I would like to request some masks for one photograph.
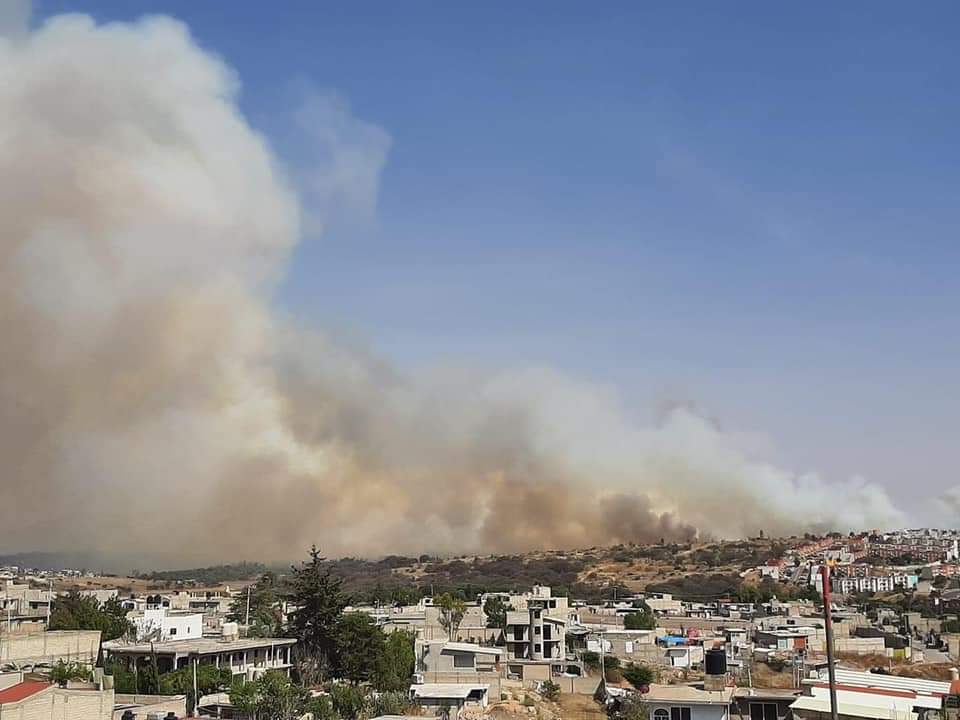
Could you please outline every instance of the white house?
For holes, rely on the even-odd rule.
[[[641,696],[641,702],[648,707],[650,720],[729,720],[730,706],[733,695],[733,688],[710,691],[683,685],[651,685],[649,692]]]
[[[164,607],[151,607],[129,618],[135,627],[137,641],[151,639],[162,642],[173,640],[197,639],[202,637],[203,625],[203,616],[199,613],[170,612]]]
[[[469,707],[481,709],[486,708],[489,702],[489,685],[485,684],[455,683],[423,683],[410,686],[410,699],[416,705],[436,710],[443,709],[456,709],[456,713],[451,713],[451,718],[459,716],[460,708]]]

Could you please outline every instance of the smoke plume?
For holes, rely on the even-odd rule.
[[[291,559],[314,541],[330,555],[509,550],[690,537],[698,532],[723,536],[888,525],[901,519],[882,489],[859,480],[833,484],[749,460],[731,437],[690,410],[674,409],[655,427],[628,423],[610,392],[541,368],[489,373],[454,368],[409,375],[384,360],[281,321],[270,301],[306,222],[315,228],[341,204],[370,213],[391,139],[382,129],[354,118],[342,103],[310,103],[300,118],[314,138],[317,167],[295,184],[237,107],[238,79],[220,60],[197,46],[184,25],[167,18],[101,25],[82,15],[54,17],[33,31],[7,32],[0,42],[0,454],[3,459],[0,546],[9,550],[83,548],[133,555],[162,553],[177,560]]]

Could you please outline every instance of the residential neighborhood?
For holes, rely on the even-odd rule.
[[[125,718],[208,716],[244,718],[259,687],[269,682],[299,696],[303,714],[355,714],[342,694],[363,691],[353,701],[404,713],[472,717],[531,701],[544,712],[578,696],[613,716],[638,703],[656,720],[726,720],[731,714],[753,720],[820,719],[830,711],[827,689],[828,640],[831,636],[841,714],[848,718],[905,718],[945,711],[960,658],[960,618],[955,612],[957,534],[933,529],[755,541],[775,554],[739,572],[739,589],[710,598],[651,591],[613,590],[609,596],[578,597],[544,584],[510,588],[450,589],[431,595],[413,581],[407,592],[416,602],[352,602],[328,561],[316,554],[288,574],[266,574],[199,589],[194,581],[117,579],[115,584],[82,571],[4,567],[0,603],[0,718],[60,718],[58,706],[83,712],[62,717]],[[338,615],[305,616],[316,603],[331,604]],[[830,576],[831,605],[824,614],[822,576]],[[708,552],[729,552],[724,544],[705,545]],[[405,564],[395,558],[388,565],[402,570]],[[314,624],[326,616],[327,630]]]

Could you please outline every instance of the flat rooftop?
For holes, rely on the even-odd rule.
[[[147,654],[154,652],[158,654],[196,654],[200,655],[211,654],[216,654],[262,648],[291,646],[297,643],[296,639],[289,638],[248,638],[233,640],[224,640],[220,638],[208,638],[203,638],[158,642],[153,644],[149,643],[131,643],[123,641],[110,641],[103,643],[104,649],[112,653]]]
[[[728,704],[733,696],[733,688],[726,688],[720,691],[708,691],[686,685],[667,685],[655,684],[650,686],[649,692],[641,696],[642,701],[646,703],[678,703],[701,704]]]

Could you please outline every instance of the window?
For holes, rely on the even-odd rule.
[[[539,626],[535,626],[534,631],[536,635],[540,635],[541,633],[541,627]]]
[[[173,636],[177,634],[177,628],[173,627],[171,627],[169,632],[170,636]]]
[[[474,668],[474,655],[467,653],[455,653],[453,656],[453,664],[455,668]]]
[[[653,714],[653,720],[669,720],[669,715],[668,711],[664,708],[657,708]]]
[[[691,707],[672,707],[670,710],[671,720],[691,720]]]
[[[540,653],[541,651],[541,644],[537,643],[534,647],[534,651],[537,653]]]
[[[777,704],[773,703],[755,703],[750,703],[750,720],[778,720]]]

